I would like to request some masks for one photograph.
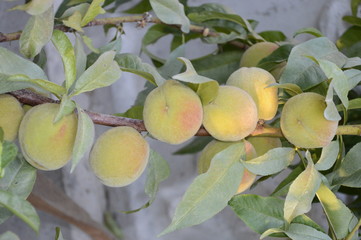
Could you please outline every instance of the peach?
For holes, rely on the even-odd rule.
[[[274,87],[266,87],[273,83],[276,83],[275,78],[268,72],[263,69],[255,67],[248,68],[246,67],[242,67],[231,74],[227,81],[227,85],[235,86],[240,88],[246,91],[253,99],[256,104],[258,111],[258,115],[259,119],[268,120],[273,119],[277,112],[278,106],[278,89]]]
[[[240,64],[241,67],[256,67],[260,61],[264,58],[268,56],[279,47],[277,44],[270,42],[260,42],[253,45],[246,50],[242,56]]]
[[[53,121],[59,110],[59,104],[47,103],[32,107],[25,115],[21,123],[19,131],[19,139],[21,150],[26,160],[35,167],[42,170],[55,170],[62,167],[71,159],[73,147],[77,131],[77,117],[75,113],[71,113],[55,123]]]
[[[91,168],[95,174],[103,184],[112,187],[122,187],[130,184],[139,178],[144,171],[148,162],[150,150],[148,143],[141,134],[131,127],[124,126],[122,127],[115,127],[103,133],[97,140],[90,154],[90,158],[89,159]]]
[[[0,126],[3,130],[4,134],[4,140],[9,141],[13,141],[16,139],[18,132],[19,126],[24,114],[24,111],[19,101],[14,97],[8,94],[1,94],[0,97]]]
[[[325,97],[319,94],[310,92],[306,92],[292,97],[284,105],[281,116],[281,129],[286,139],[297,147],[306,148],[319,148],[328,145],[332,140],[336,133],[338,122],[328,120],[324,117],[324,113],[326,106]]]
[[[215,140],[213,140],[204,148],[198,160],[198,173],[201,174],[206,172],[209,168],[212,159],[215,155],[228,147],[233,144],[235,144],[235,142],[223,142]],[[237,191],[237,193],[239,193],[243,192],[249,188],[252,185],[256,178],[256,175],[250,172],[245,168],[244,168],[242,180]],[[254,158],[258,156],[252,144],[247,141],[244,141],[245,145],[246,155],[246,160],[249,160]]]
[[[192,89],[174,80],[167,80],[164,84],[158,87],[148,94],[144,104],[143,117],[145,126],[147,130],[152,136],[161,141],[172,144],[179,144],[184,142],[191,138],[199,129],[202,123],[203,115],[202,105],[199,97]]]
[[[277,148],[282,147],[282,144],[280,139],[279,138],[271,137],[250,137],[246,139],[253,145],[256,151],[258,156],[261,156],[265,154],[270,150],[274,148]]]
[[[254,131],[257,125],[258,120],[257,109],[256,105],[251,96],[246,92],[238,87],[230,86],[220,86],[217,97],[210,103],[204,106],[204,113],[203,124],[206,130],[215,138],[222,141],[238,141],[244,138]]]

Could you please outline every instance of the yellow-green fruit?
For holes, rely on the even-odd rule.
[[[198,173],[201,174],[206,172],[209,168],[212,159],[215,155],[228,147],[233,144],[235,144],[235,142],[225,142],[214,140],[213,140],[204,148],[198,160]],[[250,172],[246,169],[244,167],[244,170],[242,180],[236,193],[240,193],[248,189],[252,184],[256,178],[256,175]],[[257,155],[257,154],[254,147],[248,141],[244,141],[245,145],[246,155],[246,160],[250,160],[258,156]]]
[[[3,129],[4,133],[4,139],[7,141],[14,141],[16,138],[18,132],[19,126],[24,114],[24,111],[19,101],[14,97],[10,95],[6,94],[2,94],[1,96],[0,94],[0,127]]]
[[[284,106],[281,116],[281,130],[288,141],[297,147],[306,148],[317,148],[326,146],[331,142],[336,133],[338,122],[327,120],[324,116],[324,112],[326,108],[325,98],[317,93],[307,92],[295,96],[289,99]]]
[[[77,117],[75,113],[69,114],[54,124],[53,121],[59,110],[60,105],[51,103],[46,103],[31,108],[25,115],[21,123],[19,131],[19,141],[22,152],[26,160],[35,167],[42,170],[55,170],[62,167],[71,159],[73,147],[77,131]]]
[[[103,133],[97,140],[90,154],[90,165],[93,171],[103,184],[112,187],[122,187],[130,184],[140,177],[144,170],[147,164],[150,150],[147,141],[133,128],[123,126],[125,127],[115,127]]]
[[[258,111],[258,115],[259,119],[267,120],[271,120],[276,115],[278,107],[278,89],[275,87],[266,87],[273,83],[276,83],[275,78],[268,72],[260,68],[254,67],[249,68],[247,67],[242,67],[231,74],[227,81],[227,85],[235,86],[240,88],[246,91],[253,99],[256,104]]]
[[[210,103],[204,106],[203,124],[206,130],[215,138],[222,141],[238,141],[244,138],[254,131],[257,125],[258,120],[257,109],[256,105],[251,96],[246,92],[238,87],[230,86],[220,86],[217,97]]]
[[[280,139],[279,138],[269,137],[250,137],[246,139],[253,145],[256,151],[258,156],[261,156],[265,154],[270,150],[276,148],[282,147],[282,144]]]
[[[240,64],[241,67],[256,67],[259,62],[264,58],[268,56],[279,47],[277,44],[270,42],[261,42],[253,45],[246,50],[242,56]]]
[[[149,133],[156,138],[161,141],[172,144],[179,144],[184,142],[191,138],[199,129],[202,123],[203,115],[202,105],[200,99],[196,93],[188,87],[174,80],[168,80],[162,85],[158,87],[148,94],[144,104],[143,117],[145,126]]]

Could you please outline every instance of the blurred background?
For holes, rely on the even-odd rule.
[[[197,155],[172,155],[180,146],[172,146],[148,138],[151,147],[157,151],[169,162],[171,169],[171,176],[160,185],[160,190],[154,203],[148,208],[137,213],[127,215],[119,212],[137,208],[143,205],[147,200],[144,190],[145,174],[134,183],[127,187],[115,189],[103,186],[89,170],[87,159],[83,159],[74,172],[70,174],[70,166],[45,174],[58,184],[71,198],[88,211],[92,218],[99,222],[103,222],[103,213],[107,211],[111,212],[123,232],[123,239],[135,240],[220,239],[226,240],[241,239],[258,239],[259,235],[247,228],[242,221],[238,219],[230,209],[226,209],[211,219],[200,225],[171,233],[160,238],[156,237],[170,222],[177,204],[187,188],[197,174],[196,163]],[[332,40],[336,40],[343,32],[347,26],[342,21],[342,16],[350,13],[349,0],[267,0],[224,0],[220,2],[244,18],[260,21],[256,31],[273,30],[281,30],[292,42],[298,42],[306,40],[308,36],[303,35],[292,38],[294,32],[301,28],[308,27],[314,27],[319,29]],[[122,78],[110,87],[99,89],[91,93],[83,94],[77,98],[82,107],[93,111],[112,114],[124,112],[133,105],[137,95],[142,89],[146,80],[129,73],[123,73]],[[44,212],[39,211],[42,223],[41,231],[38,236],[22,222],[13,217],[0,227],[0,232],[11,230],[18,234],[20,238],[29,240],[38,239],[45,240],[54,239],[55,227],[60,226],[65,239],[72,240],[85,240],[90,239],[86,234],[69,224]],[[20,3],[0,1],[0,32],[5,33],[13,32],[23,29],[29,16],[23,12],[7,12],[6,10]],[[147,28],[136,28],[136,23],[125,23],[124,27],[125,35],[122,36],[121,52],[139,54],[141,46],[141,40]],[[49,79],[60,84],[64,78],[61,60],[51,43],[47,44],[46,49],[48,61],[46,69]],[[202,56],[213,51],[216,46],[203,44],[197,40],[186,45],[186,58],[193,58]],[[111,31],[106,37],[102,27],[85,28],[86,34],[92,38],[95,47],[99,47],[114,36]],[[259,185],[248,192],[265,196],[271,193],[282,178],[276,178]],[[165,38],[149,49],[155,54],[166,58],[169,53],[169,39]],[[321,209],[315,206],[310,216],[321,225],[323,221]],[[122,5],[112,16],[121,15],[121,11],[129,8],[139,2],[132,0]],[[18,50],[18,41],[1,43],[0,46],[8,48],[14,51]],[[207,0],[189,0],[188,5],[195,6],[211,2]],[[96,126],[97,135],[101,134],[108,127]],[[151,62],[145,55],[140,55],[145,62]],[[61,4],[60,0],[55,0],[56,8]]]

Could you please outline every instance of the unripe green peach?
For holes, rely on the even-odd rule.
[[[291,98],[285,103],[281,116],[281,130],[288,141],[297,147],[306,148],[317,148],[326,146],[331,142],[336,133],[338,122],[328,120],[324,117],[324,113],[326,106],[325,97],[316,93],[309,92],[305,93],[302,93]]]
[[[214,100],[208,104],[204,106],[204,113],[203,124],[206,130],[215,138],[222,141],[238,141],[244,138],[254,131],[257,125],[258,120],[257,109],[256,105],[251,96],[246,92],[238,87],[230,86],[220,86],[219,89],[218,94]]]
[[[235,144],[235,142],[225,142],[214,140],[213,140],[204,148],[198,160],[198,173],[201,174],[207,172],[209,168],[212,159],[215,155],[228,147],[233,144]],[[252,184],[256,178],[256,175],[250,172],[245,168],[244,169],[242,180],[236,193],[240,193],[248,189]],[[258,156],[252,144],[247,141],[244,141],[245,145],[246,155],[246,160],[250,160]]]
[[[19,101],[14,97],[8,94],[4,94],[0,95],[0,127],[3,129],[4,133],[4,140],[9,141],[13,141],[16,139],[18,132],[19,126],[24,114],[24,111]]]
[[[253,145],[256,151],[258,156],[261,156],[265,154],[270,150],[276,148],[282,147],[282,144],[280,139],[279,138],[271,137],[250,137],[246,139]]]
[[[240,88],[246,91],[253,99],[256,104],[258,111],[258,115],[259,119],[270,120],[276,115],[278,107],[278,89],[274,87],[266,87],[273,83],[276,83],[275,78],[268,72],[263,69],[255,67],[248,68],[246,67],[242,67],[231,74],[227,81],[227,85],[235,86]]]
[[[162,85],[158,87],[148,94],[144,104],[143,118],[145,126],[149,133],[156,138],[161,141],[172,144],[179,144],[184,142],[191,138],[199,129],[202,123],[203,115],[202,105],[200,99],[196,93],[188,87],[174,80],[168,80]]]
[[[103,133],[97,140],[90,154],[90,165],[93,171],[103,184],[112,187],[120,187],[128,185],[138,179],[145,169],[148,161],[150,149],[148,144],[141,134],[131,127],[122,126],[124,127],[115,127]]]
[[[19,131],[19,139],[21,150],[26,160],[35,167],[42,170],[55,170],[62,167],[71,159],[73,147],[77,131],[77,117],[75,113],[70,114],[64,117],[56,123],[53,122],[59,110],[60,105],[52,103],[47,103],[32,107],[25,115],[21,123]]]
[[[277,44],[270,42],[261,42],[253,45],[246,50],[242,56],[240,64],[241,67],[256,67],[260,61],[264,58],[268,56],[279,47]]]

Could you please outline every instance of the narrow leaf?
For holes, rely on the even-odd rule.
[[[95,89],[108,86],[112,84],[121,77],[121,71],[117,63],[113,60],[115,55],[114,51],[109,51],[102,54],[93,65],[88,68],[79,78],[75,83],[74,88],[71,94],[71,96],[77,95],[83,92],[91,91]]]
[[[33,15],[39,15],[43,13],[49,9],[53,4],[54,0],[33,0],[23,5],[19,5],[9,10],[22,10],[27,12],[28,14]]]
[[[271,84],[267,87],[274,87],[282,89],[284,89],[292,96],[296,96],[294,95],[301,94],[303,92],[301,88],[298,85],[290,83],[278,84],[280,83],[275,83]]]
[[[281,171],[287,167],[292,161],[294,159],[295,151],[293,148],[275,148],[270,150],[265,154],[259,157],[247,161],[241,160],[242,164],[251,172],[255,174],[263,176],[268,175],[274,174]]]
[[[324,210],[329,223],[332,230],[336,235],[337,239],[342,239],[348,235],[349,231],[349,226],[353,217],[354,217],[352,213],[341,200],[339,200],[336,196],[327,186],[322,183],[316,194]]]
[[[61,229],[58,227],[56,227],[56,231],[55,240],[64,240],[63,235],[62,237]]]
[[[23,30],[19,40],[20,48],[21,53],[28,58],[33,58],[40,53],[41,49],[50,41],[52,35],[54,24],[54,16],[53,7],[51,7],[42,14],[30,17],[24,29]]]
[[[327,106],[324,112],[324,117],[329,120],[332,121],[337,121],[341,120],[341,116],[339,114],[336,106],[333,100],[333,89],[332,82],[329,86],[325,100]]]
[[[72,158],[72,166],[70,172],[73,172],[75,168],[85,154],[91,149],[94,139],[95,135],[95,131],[94,124],[93,122],[85,111],[78,106],[77,107],[78,117],[78,121],[77,132],[73,149]]]
[[[77,79],[82,75],[86,68],[87,57],[82,43],[81,36],[80,38],[78,34],[76,37],[75,47],[74,45],[74,47],[76,63],[76,79]]]
[[[163,22],[167,24],[176,24],[181,25],[181,29],[184,33],[188,33],[189,31],[190,26],[190,22],[188,18],[186,16],[184,12],[184,6],[177,0],[150,0],[150,5],[151,3],[152,8],[159,19]]]
[[[349,69],[345,71],[344,72],[348,79],[349,90],[350,90],[356,87],[361,81],[361,71],[356,69]]]
[[[103,5],[104,1],[105,0],[93,0],[90,5],[87,11],[82,19],[81,24],[82,27],[89,23],[91,21],[95,19],[95,17],[101,14],[105,13],[105,11],[101,6]]]
[[[315,165],[315,168],[320,171],[322,171],[330,169],[332,167],[336,160],[339,152],[339,145],[337,141],[332,141],[330,144],[322,148],[322,150],[320,158]]]
[[[302,224],[292,223],[289,228],[285,231],[285,234],[289,237],[294,240],[332,240],[328,235],[313,228]]]
[[[199,224],[210,218],[227,206],[227,203],[236,192],[241,181],[242,177],[242,166],[239,162],[239,160],[245,153],[243,142],[232,145],[214,156],[209,169],[206,173],[200,175],[196,178],[188,189],[183,198],[177,207],[172,222],[160,235],[163,235],[178,229],[194,225]]]
[[[53,123],[55,123],[62,119],[65,116],[73,112],[75,108],[76,107],[74,102],[66,95],[63,95],[61,101],[59,110],[55,117],[53,121]]]
[[[75,81],[76,77],[76,62],[74,49],[69,39],[64,32],[63,32],[59,30],[54,30],[52,38],[52,41],[54,45],[58,51],[62,59],[65,75],[65,86],[68,91]]]
[[[302,28],[298,30],[294,33],[293,37],[297,37],[295,36],[302,34],[306,34],[304,33],[312,35],[316,37],[324,37],[324,34],[323,36],[322,32],[317,29],[312,27],[307,27],[309,28]]]
[[[34,208],[29,202],[16,195],[11,194],[11,193],[0,190],[0,205],[4,207],[10,211],[30,226],[34,231],[38,233],[40,228],[40,221],[35,209]]]
[[[285,200],[284,211],[284,216],[285,220],[289,223],[296,217],[300,215],[308,212],[311,208],[312,201],[321,183],[321,179],[320,175],[315,168],[313,162],[309,160],[308,163],[307,168],[295,179],[291,185],[288,193]]]

